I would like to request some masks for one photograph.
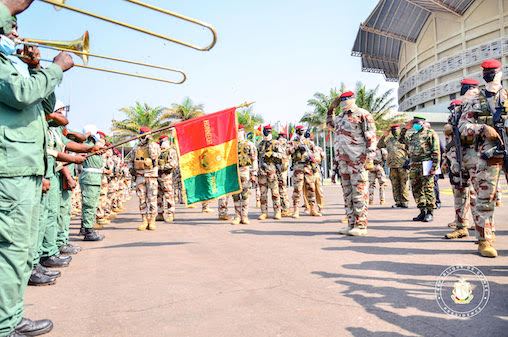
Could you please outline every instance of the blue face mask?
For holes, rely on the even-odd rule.
[[[413,127],[416,132],[420,131],[422,129],[422,125],[420,124],[413,124]]]
[[[4,53],[5,55],[9,55],[13,54],[16,50],[16,46],[14,41],[3,35],[1,35],[0,38],[0,52]]]

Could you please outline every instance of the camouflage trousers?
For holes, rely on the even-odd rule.
[[[368,171],[369,183],[369,201],[374,201],[374,197],[376,186],[376,180],[378,181],[379,187],[379,197],[380,201],[385,201],[386,178],[385,172],[383,166],[379,164],[375,164],[373,170]]]
[[[108,180],[107,176],[103,175],[100,188],[99,204],[97,212],[97,219],[100,219],[105,217],[109,215],[110,213],[111,212],[107,212],[108,208]]]
[[[167,216],[174,217],[175,213],[175,205],[173,184],[173,180],[172,173],[161,173],[158,178],[158,193],[157,197],[158,213],[163,214]]]
[[[421,163],[416,163],[411,165],[410,174],[410,179],[413,196],[419,210],[426,210],[433,211],[435,207],[434,177],[432,174],[427,176],[423,176],[423,171]]]
[[[288,170],[284,170],[286,171],[277,171],[277,175],[279,191],[280,196],[281,208],[283,212],[288,211],[290,210],[290,206],[288,196],[287,188]]]
[[[119,185],[118,178],[115,177],[110,180],[108,188],[108,198],[110,201],[111,206],[111,210],[112,210],[116,209],[122,205],[120,205],[119,196]]]
[[[476,168],[478,160],[478,157],[474,149],[465,149],[462,154],[463,178],[463,182],[462,187],[460,183],[459,166],[454,148],[453,151],[449,151],[446,155],[450,163],[450,181],[452,188],[454,198],[455,218],[456,227],[460,229],[467,227],[469,210],[471,210],[474,219],[476,212],[476,192],[474,188],[476,177]]]
[[[502,168],[502,163],[488,164],[484,159],[479,159],[477,165],[475,174],[476,178],[474,181],[475,189],[477,195],[476,212],[473,216],[475,223],[476,235],[479,240],[483,240],[492,241],[492,233],[495,232],[494,217],[494,212],[496,200],[496,194]]]
[[[498,184],[496,194],[496,203],[501,203],[502,201],[502,190],[500,184],[500,182],[498,182]]]
[[[295,208],[297,207],[302,194],[303,186],[305,184],[307,192],[307,199],[310,207],[314,207],[316,203],[315,182],[315,173],[312,168],[311,164],[302,164],[298,163],[294,164],[293,183],[293,203]]]
[[[242,191],[232,196],[234,201],[235,213],[236,218],[248,218],[248,196],[249,198],[251,184],[250,183],[250,167],[247,166],[239,168],[239,172],[241,187]]]
[[[341,185],[343,189],[346,213],[349,227],[367,228],[368,223],[367,215],[368,211],[368,173],[363,167],[363,165],[352,162],[339,159],[338,166],[341,178]]]
[[[280,213],[281,211],[280,195],[279,193],[278,180],[275,168],[274,166],[267,170],[261,171],[258,178],[258,182],[260,190],[260,196],[261,212],[264,214],[268,214],[268,192],[270,189],[272,196],[273,207],[275,213]]]
[[[322,186],[321,181],[321,173],[318,171],[315,172],[314,179],[315,193],[316,199],[316,203],[319,209],[320,210],[324,208],[324,202]],[[303,185],[303,190],[304,206],[307,210],[309,207],[308,196],[308,192],[306,184]]]
[[[222,216],[226,216],[228,213],[228,202],[227,197],[223,197],[219,199],[218,200],[218,213],[219,217]],[[200,205],[202,205],[202,211],[209,209],[209,202],[204,202]]]
[[[408,185],[409,175],[407,170],[401,167],[402,168],[390,168],[389,176],[392,186],[392,191],[394,200],[396,204],[408,204],[409,200],[408,191]]]
[[[79,210],[81,207],[81,188],[79,183],[77,183],[75,188],[72,191],[71,203],[73,212]]]
[[[261,194],[259,185],[259,181],[258,183],[255,187],[256,197],[256,203],[260,202],[261,198]]]
[[[136,176],[136,183],[137,195],[139,199],[139,203],[140,213],[149,217],[157,217],[157,198],[158,190],[157,177],[152,177]]]

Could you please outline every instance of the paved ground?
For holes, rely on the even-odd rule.
[[[156,232],[139,232],[135,230],[139,220],[136,197],[128,203],[126,212],[105,229],[106,240],[98,243],[78,242],[84,249],[63,272],[56,285],[49,287],[29,287],[26,294],[26,316],[32,318],[50,317],[56,326],[50,336],[235,336],[400,336],[505,336],[508,325],[508,206],[497,209],[497,246],[500,256],[494,260],[478,257],[473,239],[450,241],[442,239],[453,212],[451,194],[444,192],[442,198],[445,206],[437,213],[435,222],[429,224],[407,221],[417,213],[413,207],[403,211],[375,205],[369,211],[370,224],[368,237],[349,237],[336,234],[344,213],[339,187],[329,185],[325,190],[327,205],[324,218],[301,217],[298,221],[286,217],[281,221],[257,222],[259,210],[252,208],[250,225],[233,226],[216,220],[216,214],[201,214],[199,209],[178,208],[178,220],[173,224],[160,224]],[[476,265],[486,276],[490,285],[490,299],[485,309],[472,319],[460,319],[444,314],[436,302],[434,293],[435,283],[440,273],[448,267],[457,264]],[[74,220],[72,234],[76,233],[77,224]]]

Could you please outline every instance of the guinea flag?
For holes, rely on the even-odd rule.
[[[232,194],[237,193],[241,190],[238,169],[238,152],[236,108],[232,108],[179,123],[174,126],[176,132],[177,146],[182,183],[187,205],[215,199]]]

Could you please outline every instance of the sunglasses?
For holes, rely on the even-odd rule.
[[[340,101],[344,101],[349,99],[350,98],[352,97],[350,96],[348,97],[344,97],[340,98]]]

